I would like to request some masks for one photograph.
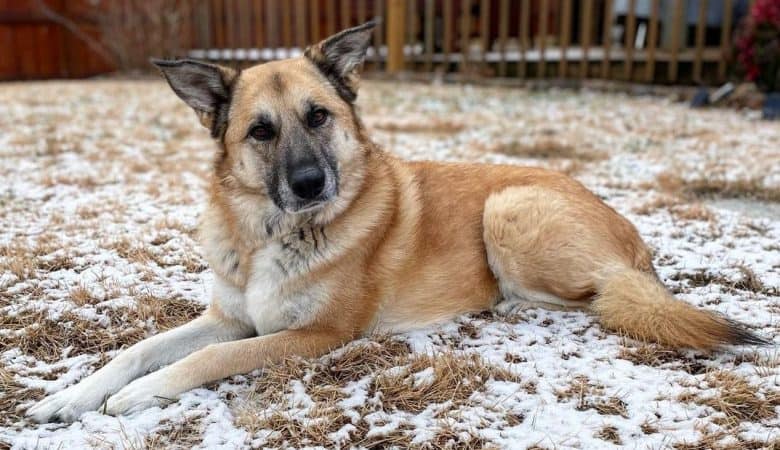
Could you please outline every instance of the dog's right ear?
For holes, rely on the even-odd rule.
[[[154,59],[150,61],[160,69],[173,91],[187,104],[195,110],[202,124],[211,130],[212,137],[219,138],[223,136],[227,122],[227,114],[230,102],[230,87],[236,78],[237,72],[233,69],[192,60],[162,60]]]

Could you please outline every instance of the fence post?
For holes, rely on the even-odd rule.
[[[400,71],[404,69],[404,53],[403,55],[405,32],[405,7],[406,0],[389,0],[387,4],[387,33],[386,37],[387,47],[387,71],[392,73]]]

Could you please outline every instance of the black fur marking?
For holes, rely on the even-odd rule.
[[[311,232],[314,248],[317,249],[318,249],[318,241],[316,237],[316,233],[314,228],[312,226],[311,231]]]
[[[726,319],[730,328],[730,332],[732,341],[731,344],[742,345],[771,345],[771,341],[752,332],[743,324],[734,320]]]
[[[227,97],[215,104],[215,110],[212,123],[211,134],[212,138],[217,139],[221,142],[224,141],[224,135],[227,129],[229,112],[232,102],[235,82],[240,75],[240,71],[226,85]],[[224,77],[222,82],[225,83]]]
[[[283,274],[285,277],[289,275],[288,271],[281,261],[277,259],[274,259],[274,262]]]
[[[305,241],[305,233],[302,227],[298,231],[299,240],[301,241]]]

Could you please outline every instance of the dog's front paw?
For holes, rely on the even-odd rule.
[[[174,398],[178,393],[171,389],[166,380],[162,370],[148,375],[134,381],[109,398],[106,403],[106,413],[112,415],[128,414],[144,410],[145,409],[157,406],[163,406],[178,400]]]
[[[81,384],[78,384],[56,393],[45,398],[27,410],[26,415],[32,420],[38,423],[47,423],[56,421],[69,423],[75,421],[85,412],[98,409],[104,400],[103,394],[94,390],[85,389]]]

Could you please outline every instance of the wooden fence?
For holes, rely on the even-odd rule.
[[[299,54],[305,46],[341,29],[362,23],[374,17],[384,17],[384,23],[376,29],[367,64],[368,71],[385,72],[411,71],[469,79],[498,77],[516,79],[539,78],[596,78],[658,83],[720,83],[729,77],[728,57],[732,47],[732,34],[738,20],[737,9],[745,9],[748,2],[737,0],[288,0],[172,0],[179,10],[176,51],[165,56],[186,56],[239,65],[245,65]],[[0,41],[3,35],[3,1],[7,6],[12,0],[0,0]],[[143,0],[114,0],[113,5]]]

